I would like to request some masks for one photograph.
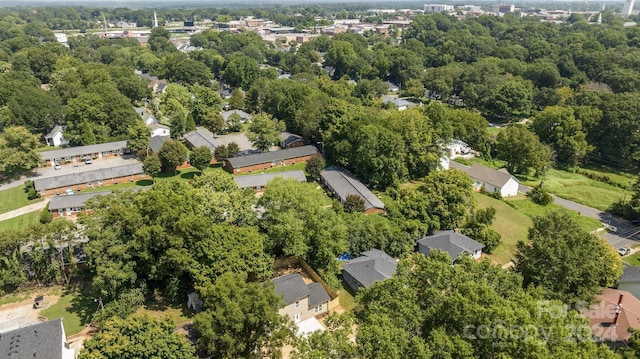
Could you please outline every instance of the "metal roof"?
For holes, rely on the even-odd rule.
[[[246,155],[242,155],[227,159],[230,165],[234,168],[238,168],[265,163],[269,163],[313,155],[319,154],[317,148],[308,144],[307,146],[304,146],[268,152]]]
[[[60,159],[69,157],[73,157],[85,155],[89,155],[102,152],[113,151],[124,149],[127,147],[127,141],[117,141],[113,142],[84,146],[71,147],[58,150],[46,151],[40,153],[42,159],[45,160]]]
[[[184,135],[184,139],[190,143],[194,147],[206,146],[213,152],[217,146],[221,145],[214,137],[213,133],[202,127],[198,127],[197,129],[188,133]]]
[[[62,319],[53,320],[16,329],[6,332],[0,334],[0,357],[5,358],[44,358],[57,359],[62,358],[62,347],[66,339],[62,325]]]
[[[34,185],[36,190],[39,191],[70,186],[84,183],[95,182],[103,180],[122,177],[144,173],[142,164],[138,163],[89,171],[38,179],[34,179]]]
[[[49,203],[49,210],[54,210],[77,207],[84,207],[86,202],[90,199],[97,196],[104,195],[108,195],[112,193],[111,191],[99,191],[101,192],[82,193],[70,195],[60,195],[52,197]]]
[[[374,208],[384,209],[384,203],[363,184],[355,178],[342,169],[336,166],[331,166],[320,173],[321,176],[326,185],[332,189],[343,203],[349,195],[356,195],[362,198],[365,204],[365,209]]]
[[[268,173],[252,175],[234,176],[234,180],[238,185],[242,189],[246,188],[265,187],[269,182],[275,178],[280,177],[286,179],[294,179],[300,182],[306,182],[306,177],[303,171],[298,170],[296,171],[289,171],[273,173]]]

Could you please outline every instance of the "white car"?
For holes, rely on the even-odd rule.
[[[620,256],[625,256],[629,254],[630,254],[630,248],[626,247],[622,247],[618,249],[618,252]]]
[[[92,160],[91,158],[87,158],[86,160],[85,158],[85,164],[89,165],[92,164]]]
[[[60,170],[61,169],[61,165],[58,163],[57,162],[54,166],[55,171],[56,170]]]

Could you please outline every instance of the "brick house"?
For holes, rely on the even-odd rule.
[[[306,177],[303,171],[284,171],[286,172],[269,173],[265,173],[253,175],[238,176],[234,176],[234,180],[238,185],[241,189],[250,188],[257,192],[262,192],[265,188],[268,183],[275,178],[280,177],[286,179],[294,179],[300,183],[307,182]]]
[[[265,170],[270,168],[291,165],[298,163],[303,163],[312,157],[319,154],[317,148],[310,145],[298,147],[269,152],[238,156],[225,160],[225,169],[233,174],[244,173],[255,171]]]
[[[64,193],[68,190],[75,191],[125,182],[132,182],[137,180],[146,178],[143,169],[142,164],[137,163],[127,165],[101,169],[52,177],[36,179],[34,181],[35,190],[41,194],[41,196],[46,197]]]
[[[303,137],[292,133],[286,132],[282,132],[280,135],[281,142],[280,143],[280,147],[284,149],[289,148],[300,147],[304,145],[304,141]]]
[[[91,198],[102,195],[108,195],[112,193],[111,191],[103,191],[99,192],[84,193],[71,195],[61,195],[52,197],[49,203],[49,210],[52,214],[54,218],[63,217],[70,217],[75,216],[79,213],[85,213],[91,211],[86,206],[86,202]]]
[[[62,164],[72,162],[80,162],[87,158],[105,158],[124,154],[127,146],[127,141],[117,141],[113,142],[84,146],[71,147],[57,150],[41,152],[40,154],[45,166],[53,166],[55,162]]]

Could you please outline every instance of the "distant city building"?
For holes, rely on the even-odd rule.
[[[454,10],[454,6],[452,5],[438,4],[425,4],[424,7],[424,12],[427,13],[440,13],[446,11],[452,11]]]
[[[624,6],[622,12],[622,16],[624,17],[628,17],[633,14],[634,1],[636,0],[625,0]]]
[[[500,4],[498,5],[492,5],[492,11],[496,13],[504,13],[502,14],[509,13],[514,13],[515,11],[515,5],[512,4],[508,5],[504,4]]]

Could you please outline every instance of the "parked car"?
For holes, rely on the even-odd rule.
[[[86,160],[85,158],[85,164],[89,165],[92,164],[92,160],[91,158],[87,158]]]
[[[61,165],[58,163],[57,162],[54,166],[55,171],[56,170],[60,170],[61,169]]]
[[[630,253],[630,248],[626,247],[622,247],[618,249],[618,252],[620,255],[621,256],[629,255]]]

